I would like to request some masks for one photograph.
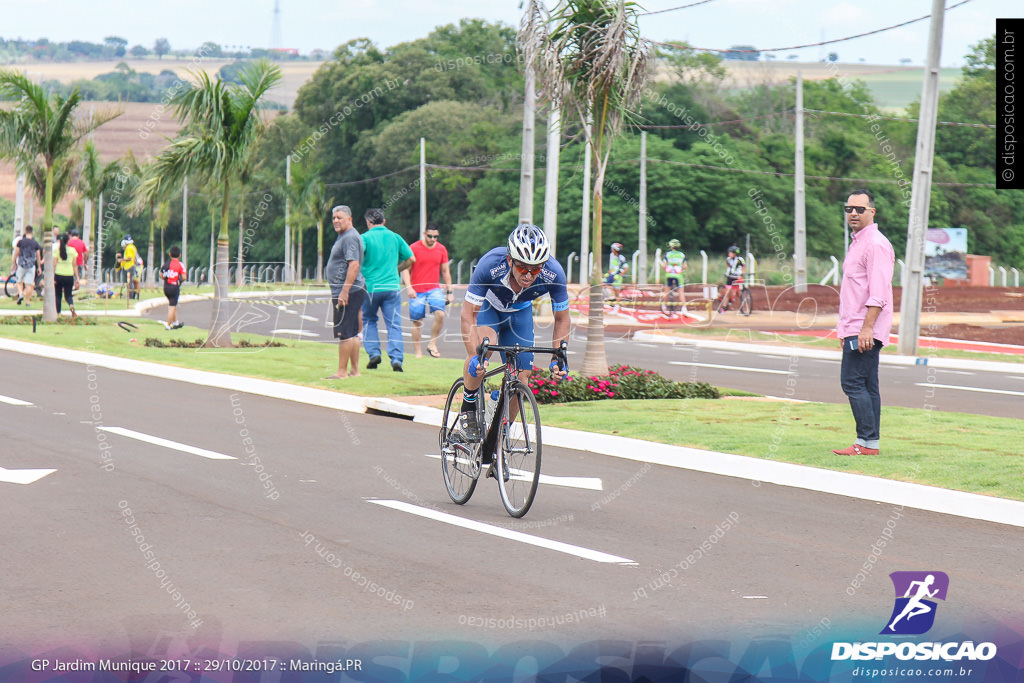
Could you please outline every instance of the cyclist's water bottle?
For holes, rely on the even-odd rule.
[[[492,390],[490,393],[490,399],[486,403],[485,409],[486,421],[486,426],[491,423],[496,408],[499,395],[499,390]]]

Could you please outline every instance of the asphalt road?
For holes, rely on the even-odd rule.
[[[626,333],[608,333],[607,357],[610,363],[623,363],[650,369],[676,380],[706,382],[719,386],[790,399],[846,404],[846,399],[839,385],[839,359],[825,360],[707,348],[698,341],[684,340],[672,345],[634,341]],[[942,369],[931,366],[903,366],[883,365],[879,375],[884,405],[1021,418],[1020,403],[1024,396],[1024,365],[1019,373]],[[326,321],[331,310],[327,294],[240,300],[232,302],[234,328],[284,339],[307,339],[334,343]],[[465,350],[459,330],[457,306],[448,317],[439,347],[445,357],[464,356]],[[178,317],[187,324],[207,328],[210,316],[210,302],[181,304]],[[581,363],[586,331],[574,327],[570,360]],[[161,320],[167,310],[159,306],[146,315]],[[408,323],[404,328],[407,354],[412,355]],[[549,339],[547,330],[538,325],[537,340]]]
[[[563,449],[544,449],[544,482],[529,516],[519,521],[506,517],[493,482],[484,482],[465,507],[448,501],[435,455],[436,429],[395,418],[358,414],[43,358],[0,352],[5,374],[0,409],[0,506],[3,577],[0,661],[21,661],[26,677],[29,653],[57,657],[207,658],[255,651],[262,657],[360,657],[375,680],[397,680],[386,667],[413,666],[448,673],[453,663],[432,658],[409,665],[410,649],[484,656],[502,646],[541,659],[601,641],[628,652],[671,650],[685,643],[788,643],[785,647],[808,648],[827,639],[872,639],[885,624],[893,604],[892,570],[944,570],[952,581],[937,637],[951,638],[1019,620],[1020,604],[1010,599],[1024,582],[1024,532],[1014,527]],[[6,483],[26,468],[55,469],[31,484]]]

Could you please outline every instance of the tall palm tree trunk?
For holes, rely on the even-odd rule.
[[[39,265],[42,267],[44,287],[42,320],[46,322],[53,322],[57,320],[52,251],[53,240],[52,236],[53,214],[53,163],[48,163],[46,169],[44,218],[43,233],[43,262]]]
[[[144,267],[146,270],[146,282],[149,287],[156,288],[156,270],[154,267],[155,226],[154,211],[153,201],[150,201],[149,208],[149,237],[146,262]]]
[[[228,264],[229,254],[229,236],[228,225],[229,215],[230,181],[225,179],[222,193],[221,224],[216,247],[216,258],[213,275],[214,285],[214,294],[209,334],[204,344],[207,348],[222,348],[232,346],[230,334],[228,296],[229,272]]]
[[[240,207],[238,230],[237,261],[237,265],[235,282],[236,286],[240,288],[244,285],[244,267],[245,263],[244,242],[244,198],[240,202]]]
[[[323,223],[322,219],[317,222],[317,254],[316,277],[316,282],[318,285],[323,283]]]

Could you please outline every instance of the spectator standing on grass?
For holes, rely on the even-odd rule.
[[[440,358],[437,342],[444,324],[446,308],[453,300],[453,289],[447,249],[439,240],[439,228],[434,222],[427,222],[423,238],[409,245],[416,260],[410,269],[400,274],[409,298],[409,315],[412,326],[412,337],[416,358],[422,357],[421,340],[423,321],[428,310],[432,317],[430,339],[426,347],[429,355],[434,358]],[[444,289],[439,283],[443,279]]]
[[[35,287],[36,267],[42,268],[42,248],[33,237],[33,230],[32,226],[26,226],[23,234],[16,246],[15,261],[18,295],[17,304],[24,302],[27,307],[30,303]]]
[[[843,265],[837,333],[842,349],[841,385],[849,400],[855,421],[857,438],[852,446],[832,452],[839,455],[877,455],[880,451],[880,419],[881,405],[878,376],[880,350],[889,342],[893,316],[893,300],[892,281],[895,260],[894,251],[889,241],[879,230],[876,222],[873,196],[868,190],[856,189],[849,196],[844,209],[852,235],[850,247]]]
[[[78,255],[76,262],[76,272],[79,282],[83,281],[85,274],[85,259],[88,253],[88,249],[85,243],[79,236],[79,231],[73,228],[70,232],[70,238],[67,244],[76,250]]]
[[[54,261],[54,278],[57,315],[61,313],[61,301],[63,296],[73,317],[77,317],[73,303],[73,291],[78,288],[78,281],[76,263],[78,254],[76,250],[69,245],[70,234],[64,233],[59,236],[59,241],[53,244],[52,252]]]
[[[405,240],[385,226],[385,216],[380,208],[372,208],[367,210],[364,216],[368,230],[362,235],[364,258],[361,271],[365,279],[367,297],[363,304],[363,346],[369,357],[367,369],[376,369],[381,361],[381,347],[377,325],[378,315],[383,316],[388,338],[387,343],[387,352],[393,371],[403,372],[404,348],[401,327],[401,317],[400,272],[411,267],[416,259]]]
[[[338,205],[332,210],[332,223],[338,236],[331,250],[325,272],[332,296],[334,316],[334,335],[339,341],[338,371],[324,379],[341,379],[360,375],[358,366],[360,321],[361,308],[365,298],[365,280],[361,270],[364,257],[363,241],[353,225],[351,209],[344,205]]]
[[[164,293],[168,300],[168,311],[165,326],[167,330],[177,329],[184,326],[177,318],[176,311],[180,294],[180,286],[186,277],[186,271],[179,259],[181,252],[180,248],[176,245],[170,248],[169,252],[170,260],[161,267],[160,274],[164,282]]]

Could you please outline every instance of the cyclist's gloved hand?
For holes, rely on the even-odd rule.
[[[568,372],[564,365],[560,360],[556,358],[551,361],[549,368],[551,374],[553,378],[560,382],[567,378]]]
[[[470,376],[475,377],[481,375],[485,369],[486,361],[481,364],[479,356],[473,356],[471,359],[468,367]]]

